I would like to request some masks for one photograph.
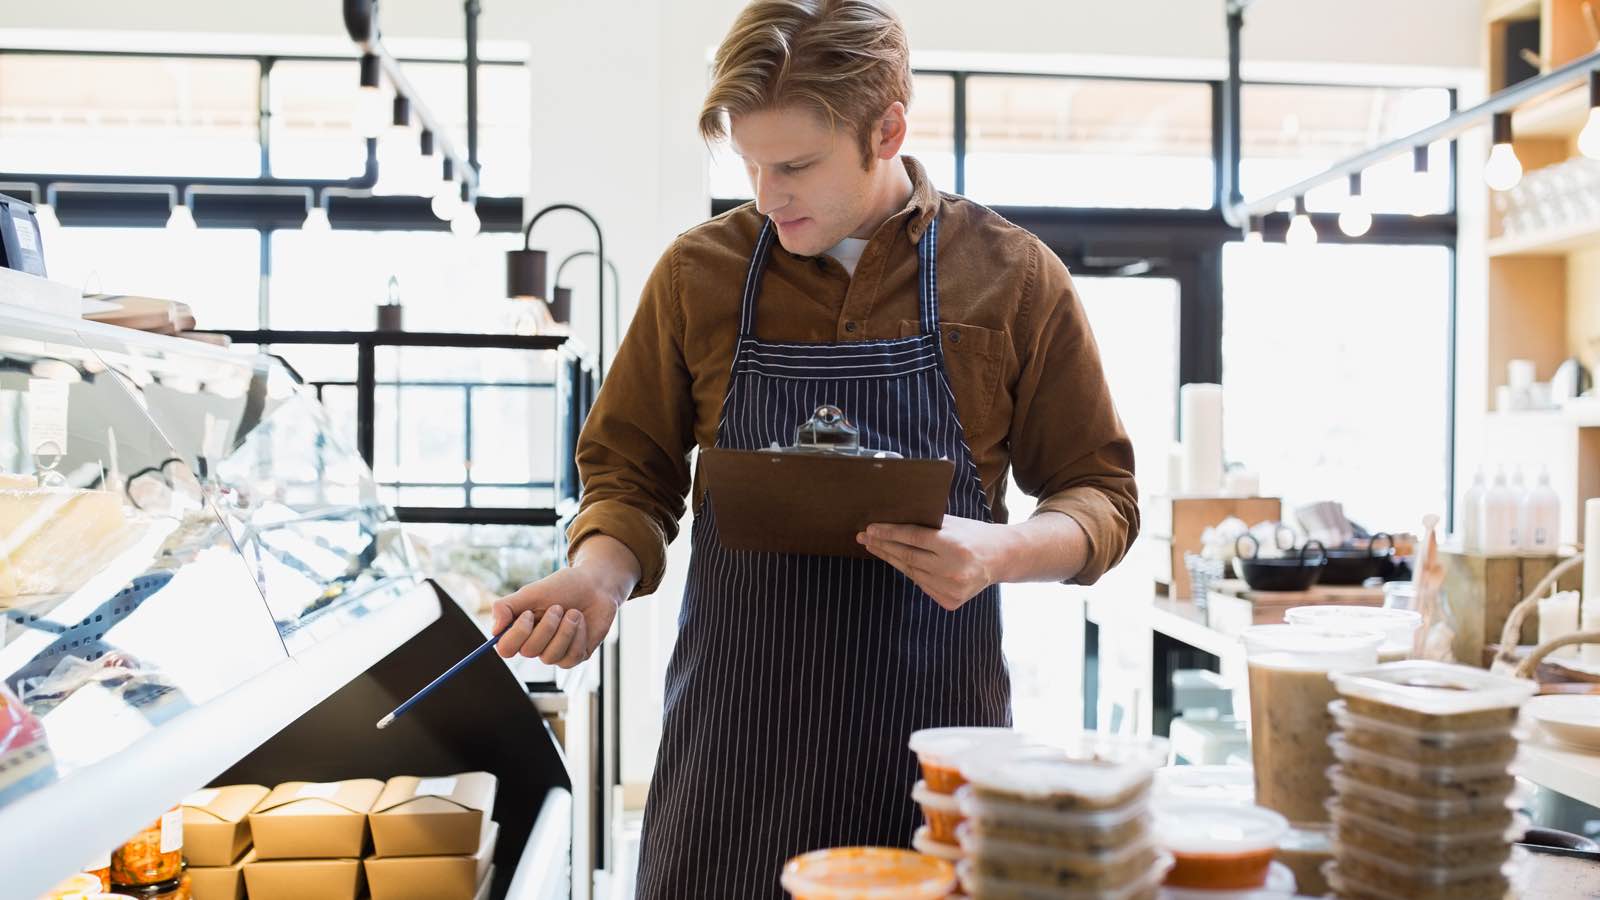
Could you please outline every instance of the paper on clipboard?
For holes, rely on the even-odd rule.
[[[883,458],[826,454],[796,454],[714,448],[702,450],[699,463],[722,543],[731,550],[874,558],[854,539],[870,523],[911,524],[937,528],[942,524],[955,467],[951,460]]]

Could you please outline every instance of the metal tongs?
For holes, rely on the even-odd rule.
[[[902,459],[901,454],[886,450],[877,450],[860,446],[860,431],[848,420],[841,409],[832,405],[821,405],[808,420],[797,427],[794,445],[785,447],[775,442],[764,452],[786,453],[823,454],[865,457],[879,459]]]

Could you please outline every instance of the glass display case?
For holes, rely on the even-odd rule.
[[[439,616],[437,596],[420,579],[415,556],[357,452],[340,438],[312,393],[271,356],[239,354],[201,343],[64,320],[0,306],[0,700],[0,822],[13,818],[73,781],[115,783],[121,758],[223,712],[248,683],[276,685],[247,703],[249,721],[203,747],[186,738],[193,780],[207,778],[249,749]],[[322,677],[312,662],[320,645],[342,642],[335,661]],[[398,608],[399,627],[363,627]]]

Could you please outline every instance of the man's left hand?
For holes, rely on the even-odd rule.
[[[927,593],[943,608],[954,611],[992,584],[1000,581],[1009,543],[1008,526],[946,515],[939,529],[908,525],[873,524],[856,538],[873,555],[889,563]]]

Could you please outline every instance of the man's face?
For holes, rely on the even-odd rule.
[[[752,186],[758,211],[773,220],[780,243],[791,253],[817,257],[857,230],[870,214],[874,171],[886,161],[873,156],[870,169],[863,166],[860,149],[847,124],[832,130],[822,115],[805,108],[787,107],[739,115],[730,122],[731,147],[742,159]]]

